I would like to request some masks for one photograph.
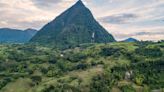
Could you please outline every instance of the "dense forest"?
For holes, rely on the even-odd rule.
[[[76,47],[62,50],[55,47],[49,47],[31,44],[1,44],[0,47],[0,92],[152,92],[150,91],[159,92],[163,92],[164,90],[164,41],[158,42],[138,42],[134,43],[122,42],[117,42],[105,44],[83,44]]]

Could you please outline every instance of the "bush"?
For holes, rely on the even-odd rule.
[[[115,82],[115,80],[111,78],[112,77],[107,74],[101,74],[103,75],[98,75],[92,78],[92,80],[90,86],[90,92],[110,92],[111,89]]]
[[[135,50],[136,54],[145,55],[143,56],[152,57],[162,57],[163,54],[161,50],[159,50],[161,49],[157,47],[153,48],[148,48],[142,47],[144,48],[139,48]]]
[[[34,83],[38,85],[42,80],[42,77],[40,76],[32,76],[31,79]]]
[[[77,65],[76,68],[77,69],[82,69],[83,70],[87,68],[87,64],[85,64],[81,63]]]
[[[100,55],[105,56],[110,56],[115,54],[119,54],[119,51],[121,51],[121,48],[103,48],[100,53]]]
[[[144,92],[151,92],[149,87],[145,85],[144,84],[143,91]]]
[[[135,83],[138,85],[143,85],[144,79],[144,75],[139,74],[141,75],[136,75],[135,79]]]
[[[136,92],[136,90],[130,85],[126,85],[121,87],[122,92]]]
[[[51,58],[48,62],[51,64],[54,64],[58,61],[54,58]]]
[[[79,53],[74,54],[68,55],[67,60],[71,62],[78,62],[82,60],[87,58],[87,56],[83,54]]]
[[[12,81],[12,78],[8,77],[6,78],[5,78],[1,80],[0,81],[0,89],[1,89],[5,86],[10,82]]]
[[[64,84],[50,85],[50,86],[46,88],[41,92],[82,92],[78,89],[80,88],[77,88],[68,84],[64,83],[66,84]]]

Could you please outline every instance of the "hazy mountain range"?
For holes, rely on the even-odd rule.
[[[37,30],[33,29],[20,30],[18,29],[2,28],[0,28],[0,43],[25,43],[29,41],[37,32]]]

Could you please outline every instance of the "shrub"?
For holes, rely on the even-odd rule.
[[[110,56],[115,54],[119,54],[119,51],[122,49],[120,48],[103,48],[100,53],[102,56]]]
[[[42,77],[40,76],[32,76],[31,79],[34,83],[38,85],[42,80]]]
[[[126,85],[121,87],[122,92],[136,92],[136,90],[130,85]]]
[[[153,48],[148,48],[142,47],[144,48],[139,48],[135,50],[136,54],[145,55],[143,56],[152,57],[161,57],[163,54],[161,50],[159,50],[161,49],[157,47]]]
[[[137,85],[142,85],[144,81],[144,75],[139,74],[141,75],[136,75],[135,80],[135,81]]]
[[[82,70],[87,68],[87,64],[85,64],[81,63],[77,65],[76,68],[77,69],[82,69]]]

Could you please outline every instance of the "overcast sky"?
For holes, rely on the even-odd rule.
[[[85,4],[92,12],[94,16],[100,23],[102,25],[108,30],[108,32],[112,33],[117,40],[120,40],[132,37],[136,38],[140,40],[159,40],[164,39],[164,0],[82,0]],[[0,27],[18,28],[19,29],[34,28],[39,30],[44,25],[55,18],[57,16],[65,10],[74,4],[77,0],[0,0]]]

